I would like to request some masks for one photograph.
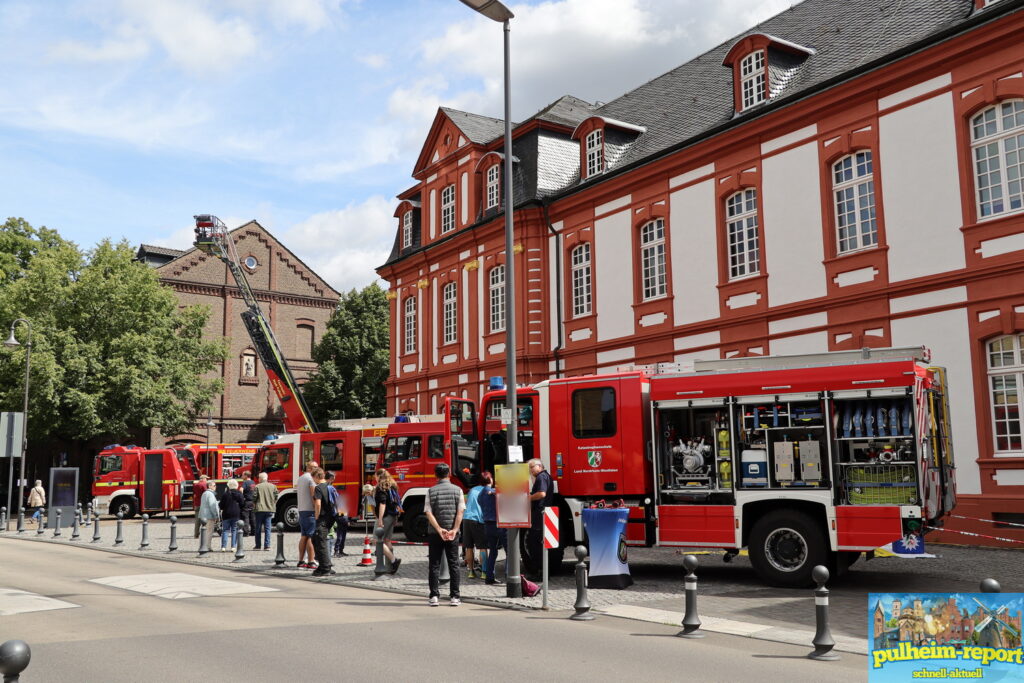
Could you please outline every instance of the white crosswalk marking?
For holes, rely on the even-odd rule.
[[[181,599],[205,596],[215,596],[278,591],[278,589],[238,582],[207,578],[183,573],[163,573],[117,576],[93,579],[89,581],[99,584],[167,599]]]
[[[81,607],[80,605],[16,589],[0,587],[0,616],[9,616],[24,613]]]

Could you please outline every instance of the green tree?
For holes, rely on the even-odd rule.
[[[386,294],[375,282],[358,292],[354,289],[341,297],[337,308],[328,323],[326,332],[314,349],[313,358],[320,366],[304,387],[304,396],[321,428],[326,428],[326,420],[346,418],[383,416],[385,412],[385,382],[389,372],[389,315]]]
[[[140,428],[159,428],[168,435],[192,427],[221,389],[221,381],[207,376],[226,355],[224,341],[207,342],[202,335],[208,312],[204,307],[179,308],[174,292],[160,284],[154,270],[136,261],[129,243],[104,241],[84,254],[75,244],[49,236],[22,263],[21,275],[0,285],[0,321],[27,318],[32,326],[31,386],[29,432],[32,438],[54,437],[75,442],[103,435],[121,438]],[[20,405],[27,329],[19,324],[16,333],[23,346],[13,350],[3,349],[0,359],[0,398],[6,406]],[[2,231],[20,235],[27,224],[7,222]]]

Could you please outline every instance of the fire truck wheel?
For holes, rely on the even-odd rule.
[[[756,572],[769,584],[781,587],[804,587],[812,584],[811,572],[814,566],[826,564],[828,559],[827,542],[822,528],[809,516],[801,512],[785,510],[777,510],[766,515],[755,524],[748,543],[750,561]]]
[[[429,523],[421,505],[414,504],[404,511],[402,524],[405,536],[407,541],[417,543],[426,542]]]
[[[122,496],[115,499],[110,506],[110,514],[116,517],[119,512],[123,514],[123,519],[132,519],[137,513],[137,508],[133,499],[129,496]]]

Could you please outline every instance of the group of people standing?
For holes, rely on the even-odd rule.
[[[207,475],[202,475],[193,487],[193,496],[200,498],[195,520],[195,537],[199,537],[200,526],[205,525],[212,538],[217,520],[221,521],[221,541],[220,550],[224,552],[237,550],[238,536],[245,533],[256,537],[254,550],[270,550],[271,521],[276,510],[277,488],[269,482],[266,472],[260,472],[258,485],[252,481],[250,472],[245,471],[241,485],[233,478],[228,480],[223,494],[218,501],[215,488],[211,483]]]

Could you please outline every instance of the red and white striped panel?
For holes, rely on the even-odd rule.
[[[551,549],[559,547],[558,507],[546,507],[544,513],[544,549]]]

